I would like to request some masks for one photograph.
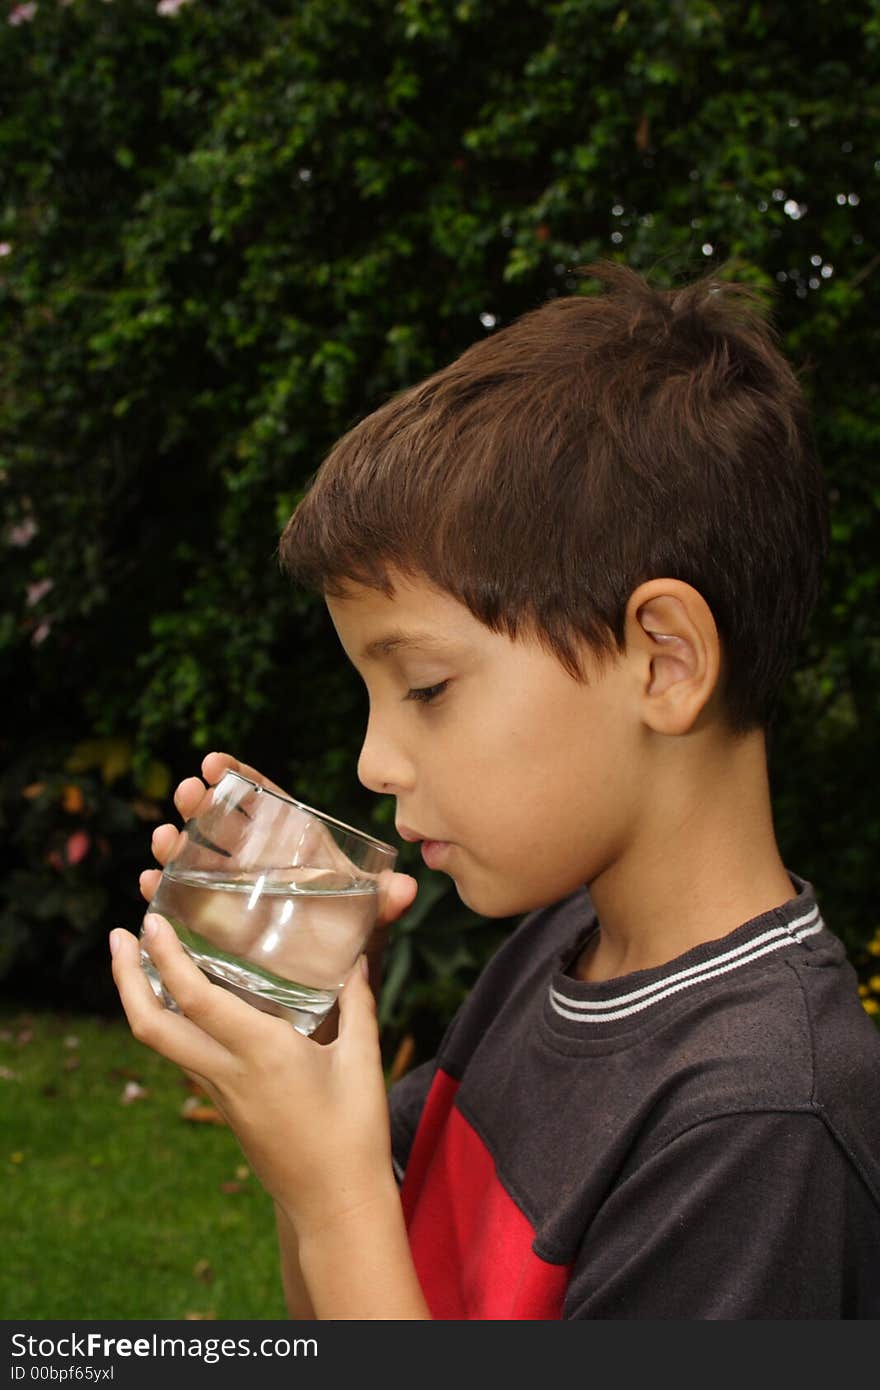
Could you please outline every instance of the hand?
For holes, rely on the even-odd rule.
[[[252,767],[224,752],[212,752],[204,757],[201,768],[204,780],[194,776],[185,779],[179,783],[174,793],[174,803],[184,823],[193,816],[208,786],[217,784],[228,770],[236,771],[253,781],[283,795],[287,794],[283,789]],[[384,953],[387,943],[390,923],[405,911],[415,894],[414,885],[409,900],[397,908],[399,887],[392,889],[391,899],[380,912],[365,949],[369,967],[369,982],[374,995],[378,997],[381,987]],[[180,831],[173,823],[164,823],[154,829],[151,845],[154,856],[160,866],[164,866],[174,850]],[[335,1005],[313,1035],[314,1040],[322,1043],[333,1040],[337,1033],[339,1008]],[[139,876],[140,892],[148,904],[156,893],[161,875],[161,869],[146,869]],[[408,876],[393,875],[392,886],[400,876],[412,883]]]
[[[168,1011],[156,997],[139,964],[139,941],[121,928],[110,934],[114,977],[133,1036],[199,1078],[227,1120],[259,1180],[301,1237],[310,1237],[360,1212],[384,1206],[393,1188],[387,1102],[373,995],[360,968],[355,969],[341,992],[338,1038],[323,1047],[296,1032],[287,1021],[262,1013],[210,981],[192,961],[165,920],[152,913],[144,941],[163,981],[182,1012]],[[389,894],[389,912],[398,915],[411,903],[416,885],[406,875],[395,875]]]
[[[215,785],[228,770],[236,771],[253,781],[285,796],[283,789],[254,769],[226,753],[212,752],[205,756],[202,763],[203,781],[195,776],[185,779],[178,784],[174,794],[174,803],[184,822],[193,815],[208,786]],[[155,828],[152,838],[152,849],[157,862],[163,867],[173,851],[180,831],[171,823],[165,823]],[[150,903],[156,891],[162,871],[149,869],[142,872],[139,881],[141,895]]]

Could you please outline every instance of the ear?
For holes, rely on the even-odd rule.
[[[719,687],[721,668],[721,648],[717,630],[710,608],[699,592],[681,580],[655,579],[640,585],[629,598],[626,617],[626,654],[635,659],[641,687],[642,713],[645,723],[657,732],[672,735],[684,734],[691,730]]]

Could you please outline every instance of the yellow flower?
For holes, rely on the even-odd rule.
[[[868,982],[869,989],[876,994],[880,994],[880,974],[871,977]]]
[[[863,1007],[869,1015],[875,1015],[880,1014],[880,1002],[873,998],[868,998],[863,1001]]]
[[[867,944],[867,949],[870,954],[876,956],[880,956],[880,940],[876,937]]]
[[[860,983],[858,986],[858,992],[861,998],[866,998],[870,992],[868,986],[865,984]]]

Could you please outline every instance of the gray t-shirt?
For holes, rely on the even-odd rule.
[[[437,1318],[746,1319],[880,1318],[880,1033],[864,1013],[843,947],[823,923],[811,886],[792,876],[796,895],[788,903],[662,966],[603,983],[582,982],[567,973],[597,923],[586,891],[527,917],[489,963],[444,1038],[436,1057],[391,1089],[392,1139],[414,1259],[432,1313]]]

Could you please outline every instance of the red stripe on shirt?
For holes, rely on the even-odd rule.
[[[401,1195],[414,1262],[432,1317],[443,1320],[551,1320],[560,1318],[570,1266],[545,1262],[533,1252],[534,1229],[498,1179],[493,1158],[483,1141],[454,1104],[459,1083],[443,1071],[436,1072],[413,1143]]]

